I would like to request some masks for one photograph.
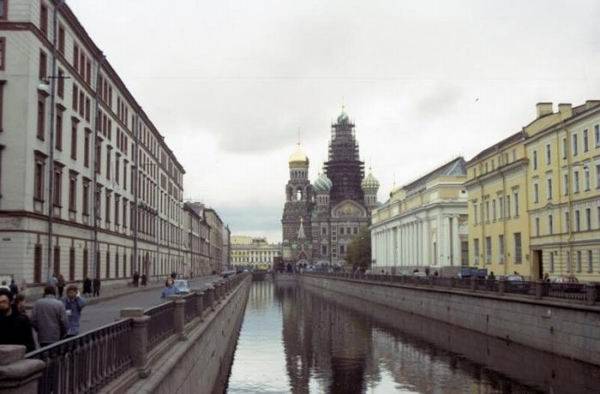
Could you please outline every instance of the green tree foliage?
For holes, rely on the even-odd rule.
[[[354,237],[348,245],[346,260],[353,270],[360,269],[368,270],[371,265],[371,239],[370,230],[367,228],[362,228],[358,235]]]

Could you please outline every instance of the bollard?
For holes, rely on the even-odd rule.
[[[587,284],[586,287],[586,304],[589,305],[593,305],[596,301],[597,296],[598,294],[598,290],[595,284]]]
[[[540,299],[543,297],[544,293],[544,283],[542,280],[538,279],[535,283],[535,299]]]
[[[506,286],[506,279],[504,278],[500,278],[500,279],[498,282],[498,292],[499,296],[503,296],[505,294]]]
[[[470,289],[472,291],[476,291],[477,289],[477,277],[475,276],[471,276]]]
[[[21,345],[0,345],[0,392],[8,394],[37,394],[38,390],[39,382],[46,364],[44,361],[35,359],[25,359],[26,347]]]
[[[200,291],[197,291],[196,296],[196,307],[199,318],[200,316],[200,321],[203,321],[203,317],[204,307],[203,303],[204,299],[204,292]]]
[[[174,306],[174,323],[175,333],[181,341],[188,339],[185,334],[185,306],[186,300],[180,296],[174,295],[167,298],[173,300]]]
[[[144,315],[143,309],[139,308],[125,308],[120,311],[120,318],[132,318],[132,332],[131,339],[129,342],[129,351],[132,357],[133,367],[137,369],[139,378],[145,378],[149,376],[151,371],[149,366],[148,359],[147,344],[148,346],[148,324],[150,320],[150,316]]]

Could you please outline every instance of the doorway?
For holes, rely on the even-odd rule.
[[[533,250],[532,278],[539,279],[543,279],[544,274],[543,265],[543,251],[541,250]]]

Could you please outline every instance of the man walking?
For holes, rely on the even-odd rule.
[[[46,286],[44,290],[44,296],[33,304],[32,319],[32,324],[38,334],[38,341],[41,347],[47,346],[62,339],[66,333],[67,327],[67,317],[64,305],[61,301],[56,298],[56,288],[53,286]]]
[[[28,352],[35,350],[35,344],[33,339],[31,323],[27,317],[17,312],[16,307],[14,310],[11,306],[11,302],[13,298],[12,293],[6,289],[0,289],[0,334],[0,344],[13,345],[25,345],[27,353]]]
[[[135,287],[138,287],[139,285],[139,280],[140,276],[138,272],[136,270],[133,275],[133,282]]]
[[[85,300],[79,296],[77,286],[73,285],[67,286],[67,295],[63,302],[64,302],[67,317],[68,321],[67,332],[67,337],[75,336],[79,334],[81,312],[85,304]]]
[[[86,276],[83,283],[83,292],[84,296],[88,296],[88,297],[92,296],[92,283],[91,279],[87,276]]]
[[[100,296],[100,292],[101,282],[99,278],[97,276],[93,281],[93,296]]]

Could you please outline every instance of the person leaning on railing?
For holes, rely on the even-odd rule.
[[[26,315],[20,313],[18,308],[13,308],[11,304],[13,296],[9,289],[0,289],[0,344],[9,345],[25,345],[27,352],[35,350],[35,344],[33,339],[31,323]]]

